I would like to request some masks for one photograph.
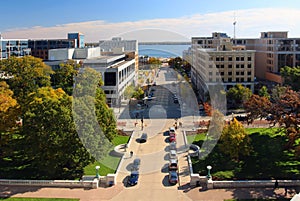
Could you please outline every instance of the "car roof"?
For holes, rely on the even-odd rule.
[[[134,175],[138,175],[140,173],[137,171],[132,171],[131,174]]]
[[[175,130],[175,127],[170,127],[169,130]]]
[[[176,154],[176,151],[174,150],[170,150],[171,155],[172,154]]]
[[[177,163],[177,159],[170,159],[170,163]]]
[[[134,161],[139,161],[140,163],[140,158],[135,158]]]
[[[172,176],[178,176],[176,171],[171,171],[168,173]]]

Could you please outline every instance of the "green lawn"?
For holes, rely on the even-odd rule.
[[[188,144],[192,144],[193,142],[202,141],[204,140],[206,136],[205,133],[200,133],[202,134],[191,135],[187,135],[187,138]]]
[[[293,152],[284,149],[287,138],[279,129],[273,128],[270,129],[266,128],[252,128],[246,130],[251,139],[252,150],[249,156],[240,157],[240,161],[233,160],[227,155],[223,154],[220,150],[219,144],[216,145],[213,150],[205,159],[201,160],[197,158],[192,158],[194,173],[199,172],[203,175],[207,174],[206,166],[210,165],[213,167],[211,172],[215,180],[216,179],[269,179],[273,178],[278,179],[300,179],[300,161],[295,156]],[[199,140],[192,143],[202,146],[203,140]]]
[[[75,199],[59,198],[0,198],[0,200],[11,201],[79,201],[79,199]]]
[[[105,176],[109,173],[115,173],[121,158],[109,155],[102,160],[98,162],[97,160],[95,163],[90,164],[84,168],[84,175],[96,175],[96,172],[95,167],[99,165],[100,166],[99,173],[101,176]],[[112,141],[115,146],[126,143],[129,141],[130,136],[117,136]]]

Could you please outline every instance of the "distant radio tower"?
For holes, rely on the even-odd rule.
[[[234,28],[234,40],[236,37],[236,31],[235,27],[237,22],[236,19],[235,12],[234,15],[234,20],[233,24]]]

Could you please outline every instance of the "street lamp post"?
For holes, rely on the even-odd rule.
[[[209,180],[211,177],[210,171],[212,168],[212,166],[208,165],[207,168],[208,172],[207,177]]]
[[[96,178],[98,178],[98,180],[100,176],[99,173],[100,166],[97,166],[95,167],[96,171]]]

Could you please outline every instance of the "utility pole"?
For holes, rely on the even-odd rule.
[[[236,37],[236,25],[237,21],[236,20],[236,16],[234,12],[234,20],[233,24],[234,28],[234,40]]]

